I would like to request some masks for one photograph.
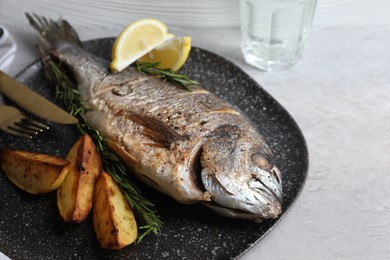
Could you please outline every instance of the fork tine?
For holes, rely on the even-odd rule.
[[[32,138],[32,136],[28,134],[19,132],[11,129],[9,128],[4,128],[6,127],[0,129],[12,135],[13,135],[26,138]]]
[[[39,134],[38,133],[37,131],[33,131],[33,130],[22,127],[15,123],[14,126],[8,126],[8,128],[14,131],[18,132],[22,134],[26,134],[31,136]]]
[[[30,130],[34,132],[39,133],[43,131],[44,130],[35,126],[31,125],[24,120],[22,120],[19,122],[13,123],[17,126],[23,129]]]
[[[21,122],[31,126],[32,127],[39,129],[40,133],[41,132],[44,130],[48,130],[50,127],[45,124],[42,123],[33,119],[29,118],[23,118],[21,121]]]

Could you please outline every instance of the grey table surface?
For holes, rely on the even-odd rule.
[[[262,85],[266,90],[284,106],[295,119],[302,130],[308,145],[310,157],[310,165],[307,182],[301,195],[291,210],[273,230],[242,257],[244,259],[390,259],[390,249],[388,245],[390,234],[390,133],[390,53],[389,49],[390,35],[390,24],[381,26],[338,26],[314,30],[303,58],[294,68],[279,72],[262,72],[246,64],[243,59],[240,49],[240,33],[238,29],[204,29],[173,27],[171,31],[178,35],[191,35],[193,40],[193,45],[212,51],[235,63]],[[16,74],[27,65],[36,59],[35,43],[39,42],[33,31],[27,27],[19,26],[9,29],[18,43],[18,50],[15,61],[6,71],[12,75]],[[82,40],[111,36],[116,36],[119,31],[102,29],[95,30],[79,27],[78,30]]]

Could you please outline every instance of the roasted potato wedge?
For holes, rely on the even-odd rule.
[[[64,221],[80,222],[86,219],[91,210],[92,206],[93,192],[96,179],[101,171],[102,167],[100,156],[91,138],[85,134],[79,138],[77,142],[73,146],[67,155],[67,159],[70,163],[67,176],[57,190],[57,204],[60,214]]]
[[[133,212],[124,195],[109,174],[103,171],[99,176],[96,182],[93,200],[93,218],[94,228],[99,242],[102,247],[106,249],[116,249],[118,250],[130,244],[136,240],[138,233],[136,221]]]
[[[10,181],[16,185],[16,186],[25,191],[33,194],[37,194],[49,192],[57,188],[63,181],[67,174],[69,167],[69,162],[61,158],[45,154],[31,152],[19,150],[12,150],[2,149],[0,152],[0,164],[3,171]]]

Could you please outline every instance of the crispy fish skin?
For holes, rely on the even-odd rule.
[[[130,67],[120,73],[112,74],[108,71],[109,62],[93,55],[82,48],[76,33],[66,21],[53,22],[40,17],[27,15],[32,26],[37,29],[47,44],[54,49],[59,58],[69,66],[77,79],[79,92],[89,110],[84,116],[88,123],[98,130],[110,146],[134,172],[138,178],[150,186],[182,203],[201,202],[215,211],[226,216],[260,221],[267,218],[275,218],[281,213],[282,197],[281,175],[274,163],[274,156],[263,137],[249,120],[231,105],[199,86],[194,87],[191,92],[186,92],[171,84],[152,76],[137,72],[134,68]]]

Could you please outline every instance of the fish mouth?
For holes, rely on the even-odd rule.
[[[226,217],[242,219],[252,220],[258,223],[265,219],[272,218],[277,218],[280,214],[282,210],[282,201],[274,194],[276,193],[263,185],[262,188],[258,187],[254,189],[254,188],[238,194],[225,194],[223,200],[220,199],[220,195],[214,196],[210,190],[211,198],[211,202],[203,202],[201,203],[218,214]]]
[[[252,176],[253,179],[248,182],[249,187],[263,193],[267,194],[267,197],[271,196],[282,202],[282,193],[281,174],[279,169],[274,165],[273,168],[268,171],[263,170],[255,168],[254,167],[251,169],[253,173]]]

